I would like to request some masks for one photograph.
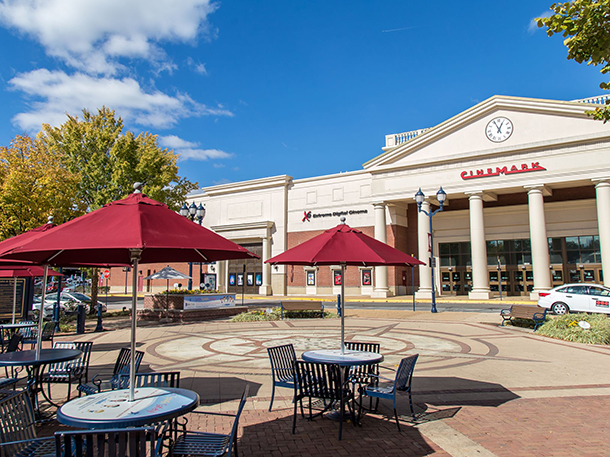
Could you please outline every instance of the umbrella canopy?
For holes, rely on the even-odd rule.
[[[5,253],[16,247],[20,246],[29,241],[30,241],[43,234],[55,226],[52,222],[53,217],[49,217],[49,222],[28,231],[4,240],[0,242],[0,254]],[[29,265],[33,262],[30,261],[0,259],[0,268],[9,268],[14,266]]]
[[[266,263],[296,265],[341,265],[341,351],[344,352],[344,281],[346,265],[367,266],[398,266],[403,265],[412,267],[424,263],[415,258],[369,236],[356,229],[349,227],[345,222],[345,218],[341,217],[341,224],[301,244],[267,260]]]
[[[412,266],[423,264],[424,263],[415,258],[369,236],[358,230],[350,227],[346,224],[342,223],[301,244],[267,260],[266,263],[297,265],[335,265],[340,264],[362,266],[382,266],[386,265],[395,266],[403,265]]]
[[[176,279],[190,279],[191,277],[176,270],[169,266],[167,266],[151,275],[144,278],[144,280],[167,279],[165,280]]]
[[[175,262],[210,262],[220,260],[247,258],[259,258],[255,254],[174,212],[165,205],[140,194],[140,184],[135,184],[136,191],[127,198],[110,203],[97,210],[74,219],[59,226],[1,256],[8,259],[27,260],[46,265],[55,264],[64,266],[121,265],[131,265],[133,272],[130,389],[130,402],[134,399],[136,327],[137,275],[138,263]]]
[[[259,258],[255,254],[171,210],[165,205],[138,193],[134,193],[124,199],[110,203],[99,209],[67,222],[21,246],[1,256],[7,259],[27,260],[40,264],[52,264],[64,266],[82,266],[105,265],[128,266],[132,264],[132,253],[136,250],[140,251],[138,263],[183,262],[210,262],[221,260],[249,258]]]

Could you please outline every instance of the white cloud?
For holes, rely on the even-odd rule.
[[[159,62],[169,59],[158,43],[169,42],[194,43],[199,37],[210,38],[215,36],[216,30],[208,23],[208,16],[217,9],[217,4],[208,0],[5,0],[0,3],[0,20],[3,24],[35,39],[44,47],[49,55],[56,57],[78,70],[92,74],[113,74],[124,67],[117,61],[121,58],[136,58]]]
[[[531,19],[528,26],[528,32],[531,34],[535,33],[536,31],[540,29],[538,26],[536,18],[544,18],[548,17],[552,15],[552,11],[548,10],[546,10],[541,14]]]
[[[29,132],[36,132],[43,122],[58,125],[66,121],[65,114],[79,115],[83,108],[95,110],[104,106],[113,109],[128,122],[133,122],[145,127],[164,128],[172,127],[181,119],[189,117],[208,116],[233,116],[233,112],[221,107],[211,107],[195,102],[186,94],[169,95],[160,91],[146,91],[135,79],[129,78],[118,79],[109,77],[97,78],[81,73],[69,75],[61,71],[50,71],[43,68],[27,73],[19,74],[9,81],[10,88],[24,93],[31,98],[30,111],[20,113],[13,117],[13,122],[21,128]]]
[[[173,135],[167,136],[159,136],[158,139],[160,145],[167,148],[173,149],[175,153],[180,154],[180,161],[189,160],[193,160],[204,161],[212,159],[228,159],[234,156],[233,155],[224,151],[215,149],[204,149],[198,148],[199,144],[200,143],[190,142]]]
[[[199,62],[195,62],[193,58],[192,57],[188,57],[186,62],[188,66],[194,70],[196,72],[203,75],[207,76],[208,74],[205,64]]]

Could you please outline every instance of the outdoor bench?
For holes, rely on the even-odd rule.
[[[280,303],[281,309],[281,319],[285,318],[284,317],[284,311],[298,311],[307,310],[320,311],[322,319],[324,316],[324,304],[320,301],[287,301]]]
[[[535,306],[514,304],[510,309],[501,309],[501,317],[503,318],[502,327],[506,321],[510,321],[512,324],[512,319],[516,318],[520,319],[531,320],[535,323],[534,331],[545,322],[545,320],[548,309]]]

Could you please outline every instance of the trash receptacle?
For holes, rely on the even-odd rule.
[[[84,334],[85,332],[85,322],[86,312],[85,305],[81,304],[79,304],[77,308],[77,334]]]

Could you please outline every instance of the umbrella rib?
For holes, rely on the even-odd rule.
[[[63,252],[64,252],[64,250],[60,250],[57,252],[48,259],[47,260],[45,263],[50,264],[52,260]]]
[[[205,260],[208,261],[208,258],[197,249],[194,250]]]

